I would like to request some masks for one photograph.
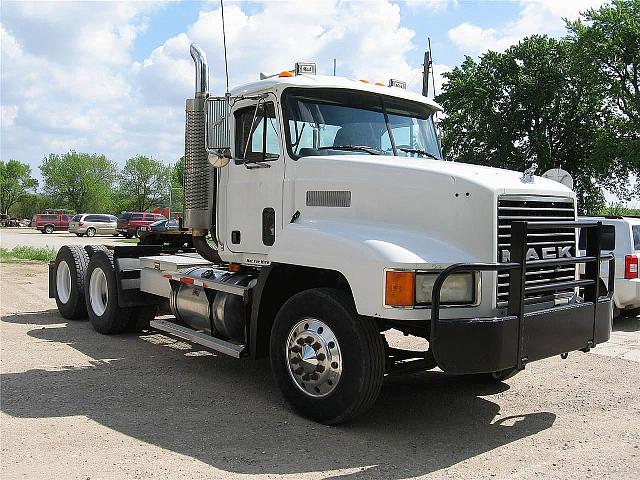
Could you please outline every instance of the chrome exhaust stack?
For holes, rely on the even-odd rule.
[[[207,59],[203,50],[195,44],[191,44],[190,53],[195,65],[195,95],[193,99],[186,100],[185,151],[185,164],[183,180],[184,194],[184,226],[192,229],[193,243],[198,253],[206,259],[216,263],[222,263],[217,250],[209,245],[206,239],[207,232],[211,231],[215,242],[215,204],[217,184],[215,170],[208,161],[206,143],[206,116],[205,112],[208,93],[208,72]]]

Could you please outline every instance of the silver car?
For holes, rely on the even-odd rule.
[[[88,237],[92,237],[97,234],[110,235],[117,235],[118,233],[116,229],[117,223],[117,217],[105,214],[77,214],[70,220],[68,229],[70,233],[74,233],[80,237],[86,234]]]

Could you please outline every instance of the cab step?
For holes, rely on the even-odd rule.
[[[150,322],[150,327],[152,328],[206,347],[233,357],[238,358],[245,356],[246,349],[246,345],[235,343],[217,338],[182,325],[177,324],[169,321],[157,319]]]

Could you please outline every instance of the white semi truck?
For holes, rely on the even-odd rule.
[[[371,407],[380,392],[385,375],[439,368],[450,374],[478,374],[489,380],[503,380],[524,369],[528,362],[577,350],[585,351],[609,339],[612,319],[612,282],[599,281],[600,263],[611,258],[600,254],[600,223],[576,221],[575,193],[558,183],[532,174],[443,161],[432,116],[441,108],[429,99],[401,88],[401,83],[380,84],[315,74],[314,64],[296,64],[296,68],[237,88],[222,97],[209,96],[206,56],[193,44],[190,51],[196,65],[196,93],[186,104],[184,227],[191,230],[195,250],[169,254],[157,245],[62,247],[50,268],[50,297],[55,297],[61,316],[70,319],[88,317],[96,330],[104,335],[153,328],[235,357],[270,357],[274,377],[289,403],[303,415],[328,425],[347,421]],[[390,348],[384,334],[389,328],[429,340],[426,352]],[[576,230],[580,226],[587,232],[586,256],[576,258]],[[581,277],[577,263],[587,264]]]

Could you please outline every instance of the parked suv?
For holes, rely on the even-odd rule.
[[[144,226],[146,227],[159,220],[167,220],[164,216],[160,214],[141,212],[124,212],[117,218],[117,231],[122,234],[127,238],[132,238],[135,234],[138,238],[140,234],[140,227]]]
[[[628,317],[640,315],[640,276],[639,272],[640,256],[640,218],[626,217],[585,217],[580,220],[595,220],[603,222],[602,233],[602,253],[612,252],[615,257],[615,270],[614,303],[615,313]],[[585,233],[581,231],[579,241],[579,249],[584,251],[586,242]],[[604,283],[606,284],[608,273],[608,264],[604,262],[601,272]]]
[[[36,214],[32,220],[31,226],[44,233],[50,234],[57,230],[67,230],[69,226],[69,215],[63,214]]]
[[[118,233],[116,229],[117,225],[117,217],[105,214],[78,214],[73,217],[69,223],[69,232],[74,233],[80,237],[86,234],[88,237],[92,237],[97,234],[112,235],[117,235]]]

